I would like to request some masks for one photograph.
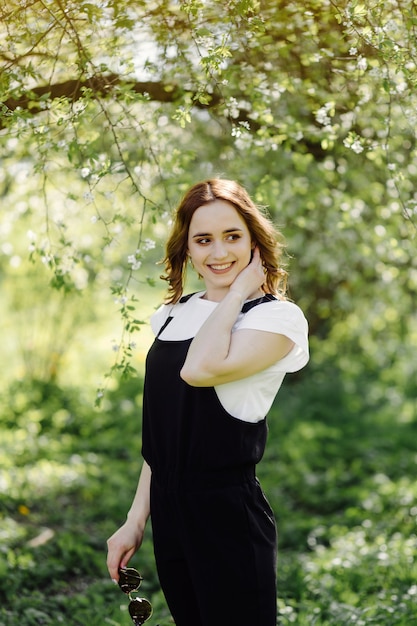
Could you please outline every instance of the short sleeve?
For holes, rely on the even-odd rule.
[[[280,371],[287,372],[294,372],[299,370],[306,365],[309,359],[308,334],[308,323],[302,311],[296,304],[286,301],[274,300],[254,307],[239,320],[234,330],[248,329],[265,331],[284,335],[293,341],[295,345],[288,355],[276,363]]]

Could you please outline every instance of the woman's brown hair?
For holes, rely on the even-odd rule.
[[[280,266],[283,245],[283,238],[280,232],[276,230],[269,218],[253,202],[244,188],[235,181],[217,178],[197,183],[187,192],[180,203],[175,213],[173,228],[166,244],[166,252],[164,260],[166,274],[160,277],[169,283],[167,303],[176,303],[182,295],[188,256],[188,237],[190,222],[195,211],[200,207],[216,200],[223,200],[233,205],[245,222],[251,235],[252,240],[259,249],[262,262],[265,269],[265,283],[262,288],[264,292],[276,295],[281,299],[285,299],[287,273]]]

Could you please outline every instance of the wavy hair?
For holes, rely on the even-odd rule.
[[[217,200],[225,201],[233,205],[245,222],[251,235],[252,240],[259,249],[262,262],[265,269],[266,280],[262,288],[265,293],[270,293],[284,300],[286,291],[287,273],[281,266],[281,260],[284,241],[282,234],[277,230],[262,209],[256,206],[244,188],[239,184],[232,180],[214,178],[196,184],[187,191],[175,212],[173,227],[166,244],[165,256],[163,260],[166,273],[161,276],[169,285],[166,303],[176,303],[180,298],[183,292],[188,255],[188,238],[190,222],[194,213],[199,207]]]

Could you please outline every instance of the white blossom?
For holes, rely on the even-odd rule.
[[[315,114],[316,120],[319,124],[321,124],[328,127],[331,123],[331,112],[334,106],[334,102],[329,102],[324,104],[321,108],[317,110]]]
[[[358,58],[357,65],[358,69],[364,71],[367,69],[367,60],[365,57],[359,56]]]
[[[358,154],[362,152],[363,150],[364,149],[359,140],[356,140],[352,143],[351,148],[354,152]]]
[[[354,152],[359,155],[364,149],[362,145],[359,137],[355,137],[349,136],[349,137],[345,138],[343,142],[345,146],[345,147],[349,148]]]
[[[235,97],[230,97],[229,102],[229,111],[230,115],[232,118],[236,118],[239,116],[239,112],[238,103]]]
[[[131,266],[131,270],[137,270],[141,267],[142,263],[137,257],[137,253],[138,251],[137,250],[135,254],[129,255],[127,260],[129,265]]]
[[[143,246],[144,251],[147,251],[155,248],[156,244],[152,239],[147,238],[144,242],[142,248]]]

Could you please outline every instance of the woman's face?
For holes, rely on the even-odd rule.
[[[220,301],[226,294],[237,275],[247,266],[251,258],[252,244],[250,232],[244,220],[232,204],[222,200],[215,200],[196,209],[191,220],[188,235],[188,251],[196,272],[203,278],[207,292],[206,296],[208,300]]]

